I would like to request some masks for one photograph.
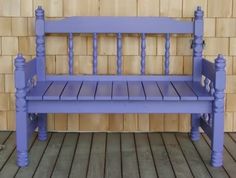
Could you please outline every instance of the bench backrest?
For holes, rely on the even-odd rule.
[[[45,34],[50,33],[68,33],[68,49],[69,61],[68,65],[69,69],[69,75],[73,75],[73,34],[78,33],[93,34],[93,74],[97,75],[97,47],[98,49],[97,37],[99,34],[114,33],[117,35],[117,74],[122,75],[122,34],[126,33],[129,34],[141,34],[141,65],[140,74],[145,75],[146,41],[146,34],[165,34],[165,46],[164,69],[165,76],[169,74],[170,42],[170,34],[193,34],[194,38],[193,43],[193,70],[192,79],[199,82],[201,78],[202,54],[203,32],[203,12],[199,6],[195,12],[194,21],[185,21],[177,20],[165,17],[71,17],[60,20],[45,20],[44,15],[44,10],[39,6],[36,11],[36,46],[37,66],[38,80],[46,80],[45,65]]]

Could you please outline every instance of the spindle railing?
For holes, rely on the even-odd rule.
[[[69,33],[68,48],[69,62],[69,74],[72,75],[73,75],[73,66],[74,58],[73,60],[74,55],[73,48],[73,34],[71,33]]]
[[[145,33],[141,33],[140,40],[140,51],[141,49],[140,58],[140,73],[141,75],[145,75],[146,59],[146,35]],[[98,35],[97,33],[93,33],[92,41],[93,51],[92,57],[93,57],[93,69],[92,71],[93,75],[97,75],[98,57]],[[164,65],[164,73],[165,75],[169,75],[170,55],[170,34],[168,33],[166,34],[165,35],[165,46]],[[69,33],[68,38],[68,52],[69,62],[68,60],[69,75],[73,75],[74,52],[73,50],[74,46],[73,39],[73,33]],[[117,67],[117,75],[121,75],[122,73],[122,33],[117,33],[117,63],[116,61]]]

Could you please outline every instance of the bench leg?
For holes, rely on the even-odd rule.
[[[196,141],[200,139],[199,127],[200,125],[200,116],[202,115],[198,114],[191,114],[191,132],[190,136],[191,134],[191,139],[194,141]]]
[[[39,114],[38,123],[38,139],[41,141],[45,141],[47,138],[47,114]]]
[[[16,135],[17,153],[17,165],[21,167],[25,167],[27,166],[29,162],[28,157],[28,132],[27,123],[28,115],[26,112],[22,111],[17,111],[16,114]]]
[[[218,112],[213,114],[212,129],[213,129],[212,132],[211,149],[212,149],[211,156],[211,165],[214,167],[218,167],[222,166],[223,162],[223,154],[224,130],[224,113],[222,112]]]

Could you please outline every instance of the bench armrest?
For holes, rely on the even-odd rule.
[[[226,77],[225,66],[226,66],[224,57],[222,55],[218,55],[218,57],[216,58],[214,63],[209,61],[205,59],[203,59],[202,64],[202,75],[206,77],[207,80],[209,80],[207,84],[212,83],[212,87],[213,86],[215,91],[218,90],[223,90],[225,89],[226,81]]]
[[[15,85],[16,89],[19,88],[27,88],[31,87],[34,83],[34,78],[36,75],[37,74],[36,69],[36,58],[34,58],[30,61],[29,62],[25,62],[25,58],[21,55],[23,54],[18,54],[15,60]]]

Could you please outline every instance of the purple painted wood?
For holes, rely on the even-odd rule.
[[[68,82],[62,81],[56,81],[52,83],[47,90],[43,97],[43,100],[59,100],[62,92],[64,89],[67,83]]]
[[[199,130],[200,124],[201,114],[191,114],[191,128],[190,135],[192,140],[195,141],[199,140],[200,138],[200,134]]]
[[[73,61],[74,54],[73,49],[73,34],[71,33],[69,33],[68,48],[69,61],[68,65],[69,63],[69,74],[72,75],[73,73],[73,63],[74,59]]]
[[[145,65],[146,51],[146,38],[144,33],[142,33],[141,36],[141,74],[144,75],[145,73]]]
[[[206,121],[204,121],[201,117],[200,121],[200,125],[204,132],[207,134],[210,139],[212,139],[212,128],[208,125]]]
[[[163,96],[163,100],[178,100],[180,99],[178,94],[176,92],[174,88],[171,83],[172,82],[157,82],[158,86],[159,87],[161,92]]]
[[[78,97],[78,100],[94,100],[95,98],[95,94],[97,86],[97,82],[95,81],[84,81],[82,84]]]
[[[76,81],[72,81],[68,82],[62,93],[60,97],[61,100],[77,100],[77,97],[79,93],[82,83],[81,81],[75,82]]]
[[[165,75],[169,75],[169,65],[170,51],[170,34],[166,34],[165,49]]]
[[[215,64],[205,59],[203,59],[202,62],[202,75],[203,75],[209,79],[214,82],[215,80]]]
[[[122,37],[121,33],[118,33],[117,36],[117,73],[119,76],[122,72]]]
[[[34,77],[37,73],[36,66],[36,61],[37,63],[36,58],[35,58],[30,61],[25,63],[25,80],[26,82]]]
[[[100,33],[181,33],[179,34],[186,33],[194,33],[193,22],[189,21],[181,21],[166,17],[107,17],[103,16],[97,17],[93,17],[70,17],[65,19],[59,20],[47,20],[45,26],[45,32],[48,33],[95,33],[93,32]]]
[[[198,100],[214,100],[214,97],[209,94],[199,82],[187,82],[187,83],[189,86],[197,96],[198,98]]]
[[[75,75],[71,76],[65,75],[50,75],[45,78],[49,81],[171,81],[192,81],[192,76],[182,75],[177,75],[179,76],[173,75],[168,76],[150,75]]]
[[[93,35],[93,74],[96,75],[97,73],[97,35],[95,32]]]
[[[135,100],[131,101],[127,99],[121,100],[114,100],[109,101],[88,100],[74,101],[51,101],[53,100],[47,101],[29,101],[28,112],[45,113],[210,113],[212,110],[212,102],[206,101],[180,101],[182,100],[174,101],[150,101],[144,100],[146,101],[141,101]]]
[[[142,87],[142,82],[140,81],[129,81],[128,84],[128,88],[129,100],[145,100],[145,95],[143,85]]]
[[[26,99],[25,100],[26,95],[26,91],[25,70],[25,60],[21,54],[18,54],[15,60],[15,74],[16,100],[16,135],[17,155],[17,164],[22,167],[23,167],[27,166],[29,162],[28,159],[28,153],[27,155],[28,147],[28,131],[29,129],[27,119],[28,121],[28,117],[27,108],[28,110]]]
[[[44,11],[40,5],[36,10],[35,13],[36,19],[35,24],[36,42],[36,50],[37,64],[37,68],[38,80],[45,80],[45,30],[45,26]]]
[[[53,83],[49,81],[46,81],[42,82],[37,82],[37,85],[27,94],[26,99],[29,100],[43,100],[43,96],[49,87],[49,86]]]
[[[193,80],[196,81],[200,81],[201,79],[202,64],[202,60],[203,42],[203,12],[201,9],[201,7],[197,7],[197,10],[195,11],[194,26],[194,32],[193,49]]]
[[[38,114],[38,117],[37,122],[38,122],[36,126],[38,126],[38,139],[41,141],[45,141],[47,138],[47,114]]]
[[[197,100],[197,97],[189,86],[184,82],[172,82],[173,85],[179,95],[181,100]]]
[[[159,88],[156,83],[155,81],[143,81],[142,84],[143,82],[143,87],[145,92],[146,98],[146,100],[162,100],[163,98]]]
[[[99,82],[98,83],[98,84],[96,92],[95,100],[111,100],[112,94],[112,82],[108,81],[101,81]]]
[[[128,100],[128,93],[127,82],[123,81],[124,82],[118,81],[114,81],[116,82],[113,82],[112,99],[113,100]]]
[[[212,145],[211,164],[215,167],[217,167],[222,166],[223,162],[223,153],[224,133],[224,93],[226,82],[225,61],[225,60],[222,55],[218,55],[217,59],[215,61],[215,70],[216,68],[215,77],[215,89],[214,98],[215,98],[213,106],[213,119],[212,134],[213,132],[212,139]]]

